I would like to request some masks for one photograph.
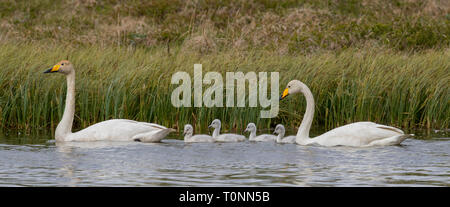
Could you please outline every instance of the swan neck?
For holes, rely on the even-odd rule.
[[[219,136],[220,132],[220,127],[216,128],[215,128],[213,132],[213,136],[211,137],[215,137],[214,138]]]
[[[73,122],[75,110],[75,72],[73,71],[66,75],[67,83],[67,91],[65,103],[65,107],[64,111],[63,116],[56,129],[55,134],[55,138],[59,141],[63,141],[66,136],[71,133],[72,129]]]
[[[302,90],[306,100],[306,110],[300,126],[296,137],[297,143],[302,142],[308,139],[309,139],[309,133],[312,123],[314,114],[314,110],[315,106],[314,99],[312,93],[309,88],[305,85],[304,85]]]
[[[194,134],[185,134],[184,139],[185,140],[186,140],[190,139],[193,135]]]
[[[279,142],[283,141],[282,140],[282,138],[283,138],[285,133],[283,132],[282,132],[278,134],[277,137],[276,141]]]
[[[256,130],[252,130],[254,131],[251,131],[249,136],[249,140],[253,140],[256,136]]]

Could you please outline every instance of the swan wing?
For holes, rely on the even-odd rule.
[[[288,137],[284,137],[279,143],[288,143],[292,144],[296,142],[296,136],[286,136]]]
[[[245,136],[241,135],[233,134],[220,134],[220,135],[216,137],[216,141],[219,142],[239,142],[244,141],[246,140]]]
[[[258,141],[262,142],[269,141],[275,141],[277,137],[273,135],[267,134],[261,134],[263,135],[259,135],[254,138],[253,141]]]
[[[114,119],[112,120],[107,120],[109,121],[126,122],[132,124],[137,124],[150,127],[161,129],[167,129],[167,127],[164,127],[164,126],[153,123],[144,122],[140,122],[132,120],[122,119]]]
[[[131,120],[121,119],[113,119],[97,123],[77,132],[71,134],[68,138],[69,141],[132,141],[138,138],[148,138],[153,136],[157,136],[158,141],[167,135],[172,130],[160,125],[151,123],[141,122]],[[141,141],[146,141],[144,140],[138,140]],[[137,135],[141,135],[137,137]]]
[[[405,135],[400,135],[387,138],[383,139],[376,140],[372,142],[365,146],[368,146],[366,147],[375,146],[380,146],[393,145],[397,145],[399,144],[407,138],[410,137],[415,136],[412,134],[403,134]]]
[[[214,142],[215,140],[212,136],[206,135],[200,134],[202,135],[195,135],[191,137],[184,140],[186,142]]]
[[[340,145],[351,146],[363,146],[368,145],[373,142],[393,137],[404,135],[403,131],[394,127],[378,124],[371,122],[357,122],[350,124],[346,125],[336,128],[321,135],[311,140],[315,140],[311,143],[317,143],[321,145],[328,146],[336,146]]]

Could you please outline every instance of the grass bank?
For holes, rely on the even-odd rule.
[[[353,122],[367,120],[405,128],[448,128],[450,117],[449,101],[450,97],[450,50],[433,50],[416,53],[405,53],[388,50],[361,49],[349,48],[338,53],[325,52],[306,55],[284,55],[264,50],[231,50],[207,54],[186,50],[181,47],[172,48],[169,55],[165,47],[127,49],[127,48],[92,46],[74,47],[24,43],[5,43],[0,46],[0,125],[4,128],[13,128],[26,131],[37,129],[55,128],[62,115],[66,90],[65,78],[59,74],[42,74],[44,70],[60,60],[68,58],[75,65],[77,94],[76,105],[75,128],[83,128],[97,122],[113,118],[121,118],[158,123],[166,126],[181,129],[185,123],[196,124],[196,130],[205,131],[208,125],[213,119],[218,118],[225,124],[224,128],[242,130],[248,122],[256,122],[259,127],[269,127],[282,122],[289,127],[298,127],[305,109],[305,100],[299,96],[290,98],[280,103],[280,114],[274,119],[259,119],[260,108],[239,107],[227,108],[186,108],[176,108],[172,106],[170,96],[176,85],[170,85],[171,75],[178,71],[185,71],[192,74],[194,63],[203,63],[203,71],[216,71],[224,75],[228,71],[276,71],[280,72],[280,90],[292,79],[298,79],[310,86],[316,101],[315,126],[323,126],[327,129]]]
[[[401,51],[420,51],[426,49],[448,49],[450,33],[450,4],[448,0],[284,0],[156,0],[32,0],[1,0],[0,5],[0,40],[34,42],[63,45],[91,45],[127,47],[144,47],[149,48],[166,46],[187,48],[206,53],[231,49],[247,51],[255,48],[274,51],[281,54],[289,54],[344,50],[348,48],[359,48],[363,47],[386,48]]]

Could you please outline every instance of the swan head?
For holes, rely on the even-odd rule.
[[[216,120],[213,120],[211,124],[210,123],[209,128],[214,128],[214,129],[222,127],[221,126],[221,121],[218,119],[214,119]]]
[[[246,126],[248,127],[243,131],[246,132],[252,132],[256,131],[256,125],[254,123],[250,123]]]
[[[184,130],[183,135],[186,136],[192,136],[193,134],[193,129],[192,125],[188,124],[187,123],[184,127]]]
[[[289,95],[303,92],[304,85],[301,81],[297,80],[292,80],[287,84],[286,89],[285,89],[280,97],[280,100],[284,99],[285,97]]]
[[[49,69],[43,72],[46,73],[54,73],[58,72],[59,73],[68,74],[74,71],[73,65],[67,60],[62,60]]]
[[[285,133],[285,129],[283,125],[282,124],[278,124],[278,126],[277,124],[273,133],[276,134],[283,134]]]

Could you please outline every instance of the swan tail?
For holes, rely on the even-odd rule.
[[[373,142],[367,145],[368,146],[381,146],[394,145],[398,145],[406,139],[410,137],[414,136],[414,134],[404,134],[402,135],[396,136],[387,138],[380,140],[373,141]]]
[[[397,139],[397,143],[394,143],[397,145],[404,141],[406,139],[410,137],[414,136],[414,134],[406,134],[399,136],[399,138]]]
[[[389,130],[400,134],[404,134],[405,133],[401,130],[397,128],[390,126],[389,126],[378,124],[375,123],[377,128],[383,129],[385,130]]]
[[[175,130],[171,128],[167,128],[155,131],[154,131],[138,134],[133,137],[133,141],[142,142],[159,142],[164,138],[171,132],[174,132]]]

